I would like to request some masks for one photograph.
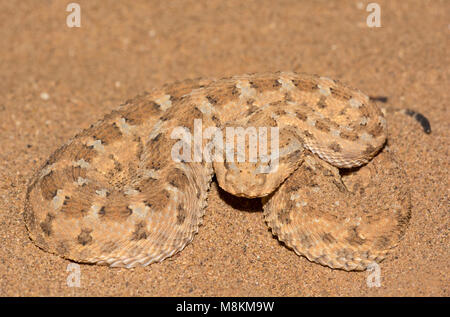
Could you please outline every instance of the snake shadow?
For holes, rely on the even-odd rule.
[[[236,196],[229,193],[222,189],[219,185],[217,181],[215,175],[212,182],[216,183],[219,196],[224,202],[233,208],[240,211],[249,212],[263,212],[263,206],[260,198],[248,198]]]

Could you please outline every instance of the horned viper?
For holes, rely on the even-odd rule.
[[[387,124],[383,113],[370,98],[358,90],[326,77],[285,72],[236,76],[219,80],[199,79],[169,84],[128,101],[99,121],[77,135],[56,151],[31,180],[26,197],[24,219],[31,238],[40,248],[78,262],[104,264],[116,267],[144,266],[167,258],[183,249],[192,240],[202,221],[211,180],[215,174],[218,183],[226,192],[243,197],[262,197],[264,204],[263,217],[274,234],[298,254],[329,267],[347,270],[362,270],[375,261],[380,262],[403,235],[410,219],[411,202],[404,172],[390,152],[383,148],[387,138]],[[277,128],[277,152],[273,147],[255,160],[236,160],[234,156],[210,140],[218,136],[226,136],[227,129],[240,127],[246,131],[264,131],[266,138],[276,134],[269,128]],[[235,138],[230,143],[242,148],[247,156],[251,153],[250,134],[246,134],[243,148]],[[190,138],[195,133],[204,134],[200,141]],[[262,138],[252,145],[262,149]],[[206,159],[207,148],[214,159]]]

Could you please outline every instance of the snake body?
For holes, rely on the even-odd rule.
[[[205,79],[190,80],[164,86],[130,100],[70,140],[53,154],[30,182],[26,199],[24,218],[31,238],[40,248],[78,262],[103,264],[118,267],[144,266],[164,259],[180,251],[192,240],[202,221],[211,180],[215,174],[220,186],[230,194],[246,197],[262,197],[264,204],[264,218],[274,234],[298,254],[329,267],[350,270],[363,270],[372,262],[382,260],[403,235],[410,216],[410,201],[403,172],[390,153],[382,149],[387,137],[387,125],[383,114],[374,102],[358,90],[328,78],[312,75],[281,72],[236,76],[219,80]],[[269,131],[266,137],[277,135],[277,146],[255,160],[239,160],[217,140],[240,128],[244,132],[243,139],[229,138],[227,143],[241,148],[247,157],[254,148],[262,149],[262,138],[251,145],[251,131]],[[200,141],[190,136],[201,134]],[[386,184],[394,176],[396,183]]]

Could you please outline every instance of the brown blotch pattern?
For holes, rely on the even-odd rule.
[[[210,102],[211,104],[220,106],[224,105],[233,100],[236,99],[236,95],[235,90],[236,88],[234,84],[229,84],[221,87],[217,87],[216,89],[209,91],[206,97]]]
[[[105,205],[99,210],[99,215],[108,219],[109,220],[113,220],[118,222],[122,222],[126,220],[132,213],[132,211],[129,207],[129,200],[127,196],[121,191],[116,190],[112,191]]]
[[[106,211],[104,206],[102,206],[98,212],[98,215],[103,216],[106,214]]]
[[[177,217],[176,215],[177,221],[177,225],[182,225],[186,219],[187,213],[182,204],[179,204],[177,207]]]
[[[328,132],[330,131],[330,127],[328,123],[325,122],[325,120],[317,120],[315,124],[315,127],[319,130],[324,132]]]
[[[324,241],[324,242],[329,244],[336,243],[336,239],[334,238],[332,234],[328,233],[324,233],[321,237],[322,241]]]
[[[373,126],[372,129],[369,130],[369,132],[373,137],[377,137],[384,133],[384,129],[380,122],[379,123]]]
[[[308,131],[309,130],[305,130],[303,131],[305,136],[305,137],[312,138],[313,138],[313,134]]]
[[[142,240],[147,238],[149,233],[148,232],[146,229],[146,222],[144,221],[140,221],[142,222],[137,223],[135,227],[135,231],[132,234],[131,240]]]
[[[326,97],[325,96],[321,96],[318,102],[317,101],[317,106],[319,109],[323,109],[327,107],[326,101]]]
[[[72,146],[72,150],[74,154],[74,161],[79,161],[80,159],[84,159],[85,161],[90,163],[91,162],[93,158],[97,156],[97,152],[92,147],[85,144],[78,143],[74,143]]]
[[[53,221],[55,217],[56,216],[50,213],[47,213],[47,215],[44,221],[40,223],[40,226],[43,232],[48,236],[50,236],[52,233],[52,221]]]
[[[51,172],[43,177],[40,184],[41,193],[46,200],[52,200],[53,198],[56,194],[58,189],[61,189],[61,183],[59,182],[55,171],[51,171]]]
[[[350,100],[352,97],[352,96],[351,92],[347,89],[335,87],[330,87],[331,95],[335,98],[339,100],[346,101]]]
[[[67,174],[70,175],[72,180],[76,182],[80,177],[84,179],[86,179],[86,175],[87,173],[86,169],[76,166],[77,167],[72,167],[67,169]],[[85,184],[81,185],[83,186],[87,185]]]
[[[346,239],[347,242],[352,245],[361,245],[365,243],[365,239],[361,238],[358,234],[357,229],[357,227],[353,227],[349,229],[348,230],[348,235]]]
[[[367,145],[364,151],[364,152],[366,155],[370,155],[374,153],[376,150],[376,148],[371,145]]]
[[[284,225],[290,224],[291,222],[290,212],[288,211],[286,211],[282,210],[278,215],[278,220]]]
[[[390,237],[384,236],[380,236],[374,243],[374,244],[377,248],[384,249],[388,246],[389,246],[391,242],[389,238]]]
[[[56,248],[57,252],[63,255],[64,255],[68,254],[70,250],[69,243],[66,241],[59,241],[57,244]]]
[[[299,161],[301,158],[303,154],[303,150],[301,149],[299,149],[291,153],[289,153],[286,159],[288,161]],[[281,161],[285,161],[284,159]]]
[[[151,117],[155,116],[161,113],[160,106],[156,102],[143,98],[135,103],[134,103],[124,110],[122,114],[123,118],[131,125],[140,125]]]
[[[342,150],[342,148],[338,143],[334,142],[330,144],[329,147],[329,148],[335,152],[341,152]]]
[[[171,171],[168,174],[167,182],[173,186],[182,190],[189,184],[189,180],[185,173],[181,169],[177,168],[176,168]]]
[[[101,140],[102,144],[107,145],[113,142],[114,141],[119,140],[122,136],[121,130],[117,127],[116,123],[105,123],[93,128],[90,132],[95,140]]]
[[[83,228],[82,227],[81,232],[77,237],[77,242],[82,245],[84,246],[92,242],[93,239],[91,235],[90,234],[92,231],[92,229]]]
[[[269,78],[267,79],[256,79],[256,78],[250,81],[250,83],[251,87],[255,89],[259,92],[261,93],[261,92],[277,90],[281,87],[281,84],[277,81],[279,80],[274,80]]]
[[[301,119],[300,120],[305,122],[307,120],[308,116],[307,117],[306,113],[300,111],[296,111],[295,113],[297,118]]]
[[[358,134],[354,132],[345,130],[342,130],[340,133],[340,137],[347,140],[353,141],[357,141],[359,138]]]
[[[306,80],[308,79],[302,80],[301,79],[295,80],[296,79],[292,80],[292,81],[297,88],[302,91],[313,91],[317,89],[318,89],[317,84],[318,83],[312,80]]]

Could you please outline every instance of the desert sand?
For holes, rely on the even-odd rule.
[[[449,202],[450,54],[450,0],[377,1],[381,8],[381,27],[369,28],[366,23],[368,1],[245,1],[226,0],[154,1],[78,0],[81,10],[81,27],[69,28],[66,23],[68,1],[0,0],[0,296],[448,296],[450,281],[449,233],[450,223]],[[412,200],[412,218],[403,240],[381,264],[381,287],[367,287],[368,272],[345,272],[315,264],[289,250],[272,235],[263,220],[261,201],[237,198],[225,193],[213,184],[204,221],[192,243],[172,258],[151,266],[126,270],[93,265],[80,265],[80,287],[69,287],[67,267],[71,262],[38,249],[29,238],[22,217],[27,184],[31,176],[62,143],[133,96],[169,82],[198,77],[222,77],[238,74],[279,70],[313,73],[341,80],[371,95],[388,97],[386,108],[409,108],[424,114],[431,122],[432,133],[426,135],[415,120],[400,113],[388,112],[389,147],[405,170],[409,181]]]

